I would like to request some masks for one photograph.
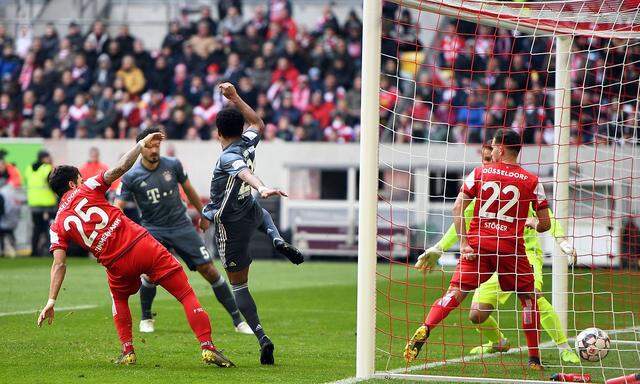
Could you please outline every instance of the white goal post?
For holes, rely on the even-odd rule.
[[[553,160],[547,163],[553,163],[553,210],[563,228],[571,228],[570,224],[572,191],[571,159],[579,157],[570,146],[572,123],[572,86],[571,73],[572,43],[575,35],[593,35],[605,38],[640,39],[640,11],[602,9],[598,11],[571,8],[569,12],[561,13],[562,4],[585,4],[587,0],[552,1],[533,3],[516,3],[476,0],[388,0],[405,9],[420,13],[434,13],[440,18],[449,17],[479,24],[553,38],[555,42],[552,53],[555,60],[553,111]],[[379,218],[380,136],[380,87],[383,28],[383,0],[364,0],[363,5],[362,89],[361,109],[358,256],[356,376],[360,380],[375,377],[431,381],[435,380],[469,382],[547,382],[532,380],[446,376],[412,375],[398,369],[389,371],[376,369],[376,307],[377,251]],[[557,248],[552,257],[552,283],[551,300],[565,332],[568,328],[570,282],[567,259]],[[631,340],[620,340],[619,345],[637,345],[637,336]],[[633,165],[638,154],[635,144],[629,153]],[[629,332],[635,334],[635,324],[630,328],[626,328],[620,333]],[[636,196],[635,186],[631,186],[630,197]],[[408,143],[410,157],[416,149]],[[633,180],[636,170],[632,170],[629,180]],[[593,171],[592,176],[595,184],[597,171]],[[601,4],[617,2],[600,0]],[[619,179],[611,176],[612,184]],[[418,89],[419,84],[414,81],[413,86]],[[398,156],[406,154],[398,149]],[[621,25],[631,27],[616,29]],[[597,19],[588,19],[595,14]],[[466,154],[460,156],[464,161]]]

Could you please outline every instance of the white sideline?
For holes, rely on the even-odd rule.
[[[478,360],[482,358],[492,358],[501,355],[506,355],[518,353],[527,350],[526,346],[513,348],[504,353],[497,353],[478,355],[467,355],[462,357],[446,360],[398,368],[388,371],[375,372],[373,378],[383,378],[385,374],[399,374],[419,370],[425,370],[431,368],[439,367],[445,365]],[[354,377],[351,377],[328,383],[326,384],[352,384],[371,379],[372,378],[365,379]],[[630,327],[617,330],[610,330],[606,331],[609,335],[621,333],[626,333],[638,330],[640,330],[640,327]],[[543,349],[551,347],[555,345],[555,343],[551,341],[540,343],[539,347]],[[576,339],[574,336],[567,339],[570,342]]]
[[[41,309],[34,309],[32,310],[28,310],[9,312],[0,312],[0,317],[19,315],[33,314],[37,315]],[[57,311],[66,311],[81,310],[97,308],[99,305],[78,305],[80,306],[62,307],[54,309]]]

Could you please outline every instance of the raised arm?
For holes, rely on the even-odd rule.
[[[283,191],[279,189],[266,187],[259,178],[252,173],[250,169],[246,168],[238,173],[237,177],[238,177],[253,188],[257,190],[263,198],[267,198],[271,196],[282,196],[287,197],[287,194]]]
[[[157,132],[146,136],[146,137],[139,142],[119,159],[118,163],[115,167],[111,168],[105,172],[104,177],[106,183],[111,184],[119,178],[131,168],[137,159],[143,147],[150,148],[154,146],[158,146],[165,136],[161,133]]]
[[[47,304],[38,317],[37,324],[40,328],[45,319],[48,319],[48,324],[52,324],[54,317],[54,306],[66,274],[66,251],[62,249],[55,249],[53,252],[53,256],[54,260],[51,268],[50,277],[50,281],[49,298]]]
[[[224,97],[233,102],[237,109],[240,111],[248,125],[248,129],[254,128],[262,135],[265,125],[262,119],[257,114],[238,94],[235,88],[231,83],[226,82],[219,85],[220,90]]]

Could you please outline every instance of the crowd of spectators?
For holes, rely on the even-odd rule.
[[[553,143],[555,68],[553,40],[548,37],[536,37],[510,30],[488,27],[464,21],[451,19],[437,25],[416,22],[415,14],[406,9],[391,8],[383,21],[383,66],[381,82],[382,139],[400,142],[430,140],[480,143],[490,137],[497,128],[509,127],[521,132],[525,144]],[[577,36],[573,40],[570,68],[571,88],[571,139],[573,143],[615,142],[637,144],[640,135],[637,131],[639,117],[638,96],[640,73],[640,44],[632,40]],[[429,41],[421,42],[421,36],[429,36]]]
[[[267,124],[264,140],[349,142],[358,140],[360,124],[362,23],[354,10],[341,24],[329,3],[312,29],[295,23],[290,0],[269,0],[266,7],[259,6],[243,16],[241,0],[219,0],[218,19],[214,19],[208,6],[200,8],[195,18],[186,7],[179,18],[171,22],[160,49],[151,52],[122,24],[113,35],[102,21],[96,21],[85,35],[77,24],[71,22],[64,37],[50,24],[42,36],[33,36],[28,26],[23,26],[14,38],[0,25],[0,73],[2,88],[0,95],[0,137],[101,138],[112,139],[136,136],[140,129],[154,125],[163,127],[170,139],[207,140],[216,138],[215,116],[225,102],[214,87],[221,81],[231,81]],[[492,135],[494,128],[511,127],[522,133],[524,143],[549,144],[553,139],[554,66],[552,40],[451,19],[432,26],[418,23],[413,12],[386,1],[382,14],[381,140],[402,142],[430,140],[477,143]],[[571,120],[572,140],[576,143],[592,143],[602,139],[636,143],[638,80],[640,76],[640,45],[617,39],[575,37],[571,64],[572,96]]]
[[[243,15],[240,0],[222,1],[218,9],[219,18],[214,19],[209,7],[204,6],[194,15],[187,9],[182,9],[180,18],[171,22],[160,49],[152,52],[146,49],[142,40],[131,35],[127,25],[117,26],[118,32],[112,35],[103,21],[95,21],[86,35],[76,23],[71,23],[63,36],[50,24],[42,36],[34,36],[28,26],[23,26],[14,38],[0,25],[0,76],[3,82],[0,97],[0,137],[93,138],[131,138],[147,126],[162,126],[170,139],[207,140],[216,138],[215,116],[225,103],[215,86],[222,81],[230,81],[236,85],[240,94],[266,122],[265,140],[350,142],[357,140],[359,129],[361,46],[362,23],[354,10],[343,24],[339,22],[331,6],[327,4],[314,28],[306,28],[295,23],[290,0],[270,0],[267,7],[257,6],[250,15]]]

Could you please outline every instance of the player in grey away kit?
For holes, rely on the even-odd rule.
[[[232,286],[233,293],[239,308],[258,340],[261,351],[260,360],[261,364],[274,364],[274,345],[266,335],[258,316],[256,305],[248,289],[248,276],[251,259],[248,254],[249,243],[255,229],[263,231],[271,238],[274,248],[296,265],[305,261],[301,253],[282,239],[269,213],[261,207],[252,194],[252,188],[257,190],[263,198],[274,196],[287,196],[283,191],[266,187],[253,173],[256,148],[265,124],[251,108],[238,95],[233,85],[229,83],[223,83],[219,85],[222,94],[236,107],[222,109],[215,118],[223,150],[215,167],[211,184],[211,202],[203,209],[203,216],[214,223],[216,244],[222,262]],[[249,126],[244,129],[245,121]]]
[[[180,197],[179,184],[182,186],[190,202],[201,212],[202,204],[197,193],[192,186],[179,160],[175,158],[160,156],[160,146],[141,150],[142,158],[123,177],[117,192],[115,205],[121,209],[125,207],[127,201],[135,200],[141,212],[141,225],[149,231],[153,237],[169,249],[173,249],[185,262],[190,270],[199,272],[211,285],[216,297],[231,316],[237,332],[247,334],[254,333],[242,318],[228,284],[215,267],[201,237],[197,233],[188,216],[186,206]],[[140,295],[142,311],[140,326],[140,332],[154,332],[154,321],[151,310],[157,288],[143,274]],[[159,128],[147,128],[137,136],[138,141],[155,132],[159,132]],[[201,227],[205,231],[208,226],[208,220],[202,220]]]

